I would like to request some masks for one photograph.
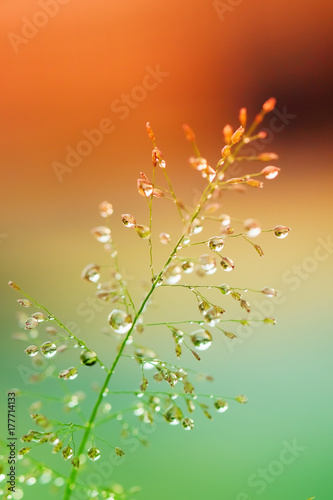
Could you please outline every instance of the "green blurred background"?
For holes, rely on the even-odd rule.
[[[105,198],[114,204],[113,235],[119,249],[121,268],[137,301],[143,296],[142,281],[149,277],[147,244],[121,225],[120,214],[132,212],[143,225],[148,219],[146,203],[136,192],[136,179],[141,169],[149,175],[151,147],[144,128],[149,119],[166,160],[168,171],[179,197],[190,203],[205,183],[186,163],[191,152],[180,127],[185,121],[194,128],[202,154],[214,165],[222,148],[222,127],[229,122],[236,128],[239,107],[246,106],[252,117],[268,97],[277,97],[277,110],[293,115],[266,145],[266,150],[278,152],[281,175],[262,190],[226,194],[221,210],[238,218],[256,217],[266,229],[282,223],[293,229],[286,240],[277,240],[269,233],[257,239],[266,254],[262,260],[243,241],[233,240],[229,253],[238,265],[231,277],[219,271],[211,277],[212,282],[259,289],[268,285],[278,289],[282,298],[269,314],[278,318],[277,325],[258,328],[242,343],[234,346],[215,335],[213,347],[203,354],[200,370],[213,376],[215,382],[196,384],[197,391],[228,395],[247,394],[248,405],[231,404],[229,411],[209,421],[195,412],[195,429],[189,433],[161,422],[151,434],[149,447],[128,452],[123,465],[115,465],[109,480],[129,486],[142,485],[138,500],[163,499],[281,500],[331,499],[332,443],[331,279],[333,264],[333,248],[322,244],[332,238],[331,95],[332,6],[331,2],[271,1],[207,2],[203,0],[95,2],[73,0],[60,5],[58,11],[24,41],[18,37],[29,19],[42,23],[46,16],[38,17],[43,2],[3,0],[1,6],[2,117],[1,178],[1,293],[3,305],[2,416],[2,437],[6,437],[6,391],[13,387],[35,392],[62,395],[58,381],[43,382],[40,387],[27,383],[23,368],[31,366],[22,343],[12,340],[12,333],[18,331],[16,295],[6,284],[12,279],[64,321],[77,323],[81,336],[110,363],[115,354],[115,342],[101,332],[111,307],[106,304],[91,322],[84,314],[95,288],[79,279],[82,268],[91,261],[108,264],[106,252],[90,235],[91,228],[102,223],[96,206]],[[72,172],[65,172],[60,183],[52,167],[54,161],[64,163],[67,146],[75,147],[83,138],[82,129],[94,130],[103,118],[111,119],[115,127]],[[159,289],[147,317],[152,321],[188,319],[196,307],[192,297],[183,292],[170,295]],[[115,107],[123,94],[130,94],[143,82],[148,69],[158,67],[168,75],[123,117]],[[156,200],[156,231],[168,231],[175,241],[180,227],[174,207],[165,200]],[[161,329],[144,333],[140,341],[171,361],[175,361],[171,336]],[[116,371],[115,388],[138,389],[139,368],[124,360]],[[17,425],[22,434],[32,427],[26,408],[37,398],[18,398]],[[95,366],[67,385],[77,391],[88,387],[93,379],[101,383],[101,373]],[[285,445],[295,441],[302,449],[290,464],[276,464]],[[24,486],[24,499],[40,498],[47,492],[46,486]],[[273,471],[262,488],[253,485],[260,468]],[[119,427],[116,423],[104,430],[104,437],[117,445]],[[45,455],[55,469],[65,471],[68,466],[50,454]],[[157,262],[162,263],[167,251],[156,239]],[[252,297],[258,308],[267,306],[267,299]],[[122,399],[109,397],[114,409],[121,408]],[[197,363],[184,354],[184,365],[196,368]],[[58,403],[43,410],[61,414]],[[65,361],[59,357],[58,367],[63,369]],[[270,115],[262,126],[270,128]],[[73,360],[72,351],[63,357]],[[90,408],[87,399],[82,408]]]

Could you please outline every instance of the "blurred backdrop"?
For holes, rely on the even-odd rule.
[[[4,392],[14,386],[37,392],[57,393],[57,383],[48,382],[41,388],[28,384],[25,366],[31,366],[23,351],[27,344],[14,341],[11,336],[17,329],[17,297],[6,283],[12,279],[66,322],[76,323],[82,337],[112,361],[116,344],[102,333],[110,305],[94,312],[94,323],[81,313],[95,290],[79,278],[82,268],[90,262],[108,263],[105,252],[89,233],[91,228],[102,223],[96,207],[106,198],[114,205],[113,234],[119,250],[121,268],[137,301],[143,296],[142,282],[149,274],[146,243],[122,226],[119,215],[132,212],[144,225],[148,222],[147,206],[136,190],[136,178],[141,170],[150,175],[151,147],[144,126],[149,119],[166,160],[168,171],[179,197],[190,203],[205,183],[187,163],[192,152],[183,135],[182,124],[188,123],[195,129],[201,153],[213,166],[221,155],[223,125],[238,126],[238,109],[245,106],[252,117],[271,95],[277,98],[277,114],[268,117],[263,125],[270,131],[265,150],[278,152],[281,173],[275,181],[266,181],[264,189],[226,195],[222,210],[238,218],[256,217],[266,229],[282,223],[293,229],[286,240],[277,240],[269,233],[258,240],[266,255],[260,260],[248,245],[234,240],[231,257],[240,262],[229,281],[232,285],[259,289],[268,285],[280,290],[281,301],[271,306],[255,297],[258,308],[274,307],[268,314],[277,317],[277,326],[259,328],[235,347],[221,339],[204,355],[200,370],[212,374],[215,382],[202,384],[202,391],[234,396],[243,392],[250,399],[247,405],[232,404],[228,412],[209,421],[197,416],[195,429],[189,434],[160,422],[150,438],[150,446],[128,454],[124,466],[114,467],[110,480],[129,486],[142,485],[138,500],[166,499],[281,500],[330,499],[331,489],[332,432],[331,281],[333,266],[331,136],[332,40],[332,3],[326,0],[314,2],[295,0],[151,1],[1,0],[1,40],[1,223],[0,232],[3,359],[1,365],[2,403],[6,404]],[[172,299],[163,293],[155,298],[149,319],[186,319],[195,306],[190,296],[178,293]],[[162,200],[156,211],[156,231],[168,231],[175,240],[180,228],[173,205]],[[172,341],[163,330],[143,334],[142,341],[174,361]],[[139,376],[137,368],[124,361],[117,373],[117,387],[137,388]],[[24,432],[31,427],[26,407],[29,403],[24,397],[17,408],[18,427]],[[72,386],[78,390],[101,376],[97,370],[79,376]],[[39,498],[47,487],[38,485],[25,489],[25,498]],[[227,281],[221,270],[211,278],[217,283]],[[162,264],[166,249],[160,245],[157,261]],[[66,472],[66,466],[52,457],[53,466]],[[280,462],[285,449],[289,448],[289,463]],[[120,429],[111,428],[116,440]],[[1,429],[6,437],[5,419]]]

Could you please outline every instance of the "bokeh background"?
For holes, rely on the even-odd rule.
[[[273,307],[269,314],[278,318],[277,326],[261,328],[233,348],[217,335],[213,346],[204,355],[199,369],[214,376],[214,383],[202,383],[200,391],[233,396],[242,393],[249,397],[248,405],[231,404],[228,412],[209,421],[195,412],[196,428],[189,433],[161,422],[151,434],[149,447],[128,452],[123,466],[115,466],[109,480],[127,486],[142,485],[138,500],[190,499],[253,500],[331,499],[332,421],[332,371],[331,282],[333,263],[332,235],[331,102],[332,75],[332,2],[326,1],[274,0],[213,1],[195,0],[92,2],[88,0],[47,3],[50,14],[41,15],[43,1],[2,0],[1,5],[1,188],[1,226],[0,230],[2,318],[2,437],[6,438],[6,391],[13,387],[40,393],[61,394],[56,380],[48,380],[39,387],[28,384],[30,361],[23,352],[27,344],[12,340],[11,334],[18,331],[16,295],[6,284],[11,279],[67,323],[74,322],[81,336],[110,363],[115,353],[115,341],[101,332],[111,305],[94,310],[88,301],[94,294],[93,287],[79,279],[82,268],[92,260],[108,266],[107,254],[89,233],[91,228],[102,223],[96,208],[104,198],[114,204],[113,234],[119,250],[121,268],[137,301],[143,296],[142,281],[149,277],[146,243],[121,225],[120,214],[133,213],[141,223],[147,223],[147,206],[136,190],[136,179],[141,169],[150,175],[151,146],[144,130],[147,119],[152,124],[178,196],[190,204],[205,183],[187,164],[191,151],[180,126],[186,121],[195,129],[202,154],[214,165],[222,148],[222,129],[226,122],[238,127],[237,114],[243,105],[253,117],[267,97],[277,97],[277,110],[290,116],[265,148],[279,153],[280,176],[260,190],[227,194],[220,209],[238,218],[256,217],[266,229],[282,223],[293,229],[286,240],[276,240],[270,233],[259,237],[266,256],[261,260],[244,241],[233,240],[229,252],[238,265],[231,277],[219,271],[211,280],[248,288],[275,287],[282,298],[279,304],[248,295],[258,307]],[[82,131],[94,129],[107,117],[114,127],[77,167],[56,176],[53,162],[65,163],[66,147],[75,148],[84,138]],[[185,293],[169,294],[159,292],[148,315],[150,320],[188,319],[198,314],[192,298]],[[181,228],[173,205],[158,199],[154,222],[156,231],[168,231],[174,239]],[[175,362],[171,337],[163,329],[144,333],[140,341]],[[116,374],[115,388],[138,388],[139,368],[124,360]],[[26,409],[34,399],[18,399],[17,424],[22,433],[32,427]],[[143,94],[138,90],[150,67],[164,73],[157,86]],[[276,465],[286,441],[303,448],[289,465]],[[94,367],[88,374],[83,370],[70,387],[80,391],[102,375]],[[47,490],[46,485],[24,486],[24,498],[40,498]],[[118,445],[119,425],[105,428],[103,437]],[[263,487],[253,486],[253,476],[268,468],[271,472]],[[48,453],[47,458],[56,470],[66,471],[67,465]],[[120,112],[119,99],[132,94],[131,104]],[[156,242],[158,264],[164,261],[166,249]],[[183,364],[197,368],[196,363],[185,354]],[[115,410],[124,403],[112,397]],[[83,406],[88,411],[91,389]],[[270,116],[262,126],[270,128]],[[61,499],[61,489],[53,494]],[[52,410],[60,413],[59,403]]]

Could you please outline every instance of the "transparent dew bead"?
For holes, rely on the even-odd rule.
[[[52,335],[56,335],[57,333],[57,331],[55,327],[51,326],[47,326],[45,329],[48,334]]]
[[[221,399],[219,399],[215,401],[214,406],[219,413],[223,413],[228,410],[228,403],[225,401]]]
[[[132,319],[131,315],[121,310],[116,309],[112,311],[108,317],[108,320],[110,325],[116,333],[121,334],[125,334],[131,329],[132,325]]]
[[[37,355],[39,348],[35,345],[30,345],[25,349],[25,353],[29,356],[33,357]]]
[[[263,322],[266,324],[274,325],[276,324],[276,320],[273,318],[264,318]]]
[[[86,366],[90,366],[94,365],[97,361],[97,357],[96,353],[90,350],[84,350],[81,354],[80,359],[81,363]]]
[[[243,404],[247,403],[248,399],[246,396],[242,395],[239,395],[234,399],[238,402],[242,404]]]
[[[218,307],[212,307],[208,309],[205,314],[205,320],[208,325],[214,327],[220,320],[221,313]]]
[[[225,214],[221,214],[219,217],[220,222],[221,220],[221,225],[225,227],[230,225],[231,221],[230,216]]]
[[[18,299],[17,302],[24,307],[29,307],[33,305],[33,304],[30,300],[26,299]]]
[[[113,213],[113,208],[112,204],[107,201],[104,201],[99,204],[98,209],[99,213],[103,218],[107,218],[107,217],[112,215]]]
[[[193,419],[189,418],[184,418],[182,422],[182,425],[185,430],[192,430],[194,427],[194,423]]]
[[[258,221],[254,219],[248,219],[244,221],[244,228],[246,232],[246,235],[251,238],[257,237],[261,232],[261,228]]]
[[[190,243],[190,238],[188,236],[184,236],[182,240],[182,245],[185,246],[189,245]]]
[[[184,261],[181,266],[184,273],[189,274],[193,272],[194,268],[194,263],[191,261]]]
[[[78,373],[77,369],[74,367],[70,367],[70,368],[60,371],[58,377],[64,380],[73,380],[77,377]]]
[[[97,283],[100,278],[100,268],[97,264],[91,263],[86,266],[83,270],[81,274],[81,278],[93,283]]]
[[[111,231],[108,227],[104,226],[100,226],[93,228],[91,231],[92,235],[96,238],[96,240],[102,243],[106,243],[110,241],[111,241]]]
[[[130,214],[122,214],[122,223],[127,227],[132,228],[136,226],[136,219]]]
[[[269,180],[273,179],[279,174],[280,170],[280,168],[273,166],[266,166],[266,167],[262,169],[261,174],[262,175],[267,179]],[[269,159],[271,159],[270,157]]]
[[[212,335],[207,330],[201,329],[192,333],[191,338],[191,340],[194,345],[196,350],[200,350],[201,351],[205,350],[209,348],[212,342]]]
[[[143,368],[146,369],[153,369],[155,364],[157,360],[157,354],[152,350],[148,348],[144,347],[140,347],[140,348],[135,349],[135,355],[137,358],[141,358],[143,359],[138,361],[142,364],[143,364]]]
[[[93,461],[97,461],[100,458],[101,454],[99,449],[95,447],[90,447],[87,453],[88,458]]]
[[[220,291],[224,294],[226,295],[230,294],[231,288],[230,290],[230,286],[226,284],[223,284],[219,286]]]
[[[29,330],[37,327],[39,322],[38,321],[36,318],[30,317],[32,318],[28,318],[25,322],[25,329]]]
[[[110,298],[111,295],[115,293],[117,289],[116,288],[111,282],[107,282],[102,284],[97,285],[96,296],[97,298],[101,300],[106,301]]]
[[[170,235],[168,233],[162,232],[161,234],[160,232],[159,238],[161,243],[166,245],[166,244],[170,243],[171,239]]]
[[[219,252],[220,251],[223,249],[225,243],[223,239],[217,236],[210,238],[207,244],[209,248],[213,251]]]
[[[287,237],[288,233],[290,230],[290,228],[285,227],[287,226],[278,225],[273,229],[274,233],[275,236],[280,239],[283,239]]]
[[[165,283],[172,285],[173,285],[179,282],[181,278],[181,271],[182,271],[181,267],[177,264],[173,264],[168,266],[168,267],[164,273],[164,279]]]
[[[194,220],[188,229],[188,234],[190,235],[194,235],[199,234],[202,230],[203,228],[202,223],[200,219],[194,219]]]
[[[57,352],[57,348],[55,344],[49,340],[41,345],[40,350],[44,357],[49,358],[53,357],[56,353]]]
[[[143,239],[147,239],[150,237],[151,233],[150,228],[144,225],[136,225],[135,228],[135,230],[139,237]]]
[[[221,231],[223,234],[230,235],[234,234],[235,231],[233,227],[231,226],[227,226],[221,229],[223,230]]]
[[[210,306],[210,304],[205,300],[200,300],[198,303],[198,308],[201,314],[204,315],[205,315],[207,310],[209,310]]]
[[[229,272],[233,270],[235,266],[234,265],[233,261],[230,258],[226,257],[222,257],[220,264],[223,270],[227,272]]]
[[[41,322],[46,320],[46,319],[45,315],[41,312],[37,312],[33,314],[32,315],[33,318],[37,319],[38,322]]]
[[[174,405],[171,405],[166,411],[163,415],[163,416],[167,422],[171,425],[178,425],[181,421],[183,417],[182,411],[181,410],[178,406]]]
[[[216,262],[215,258],[212,255],[206,254],[199,256],[199,262],[203,270],[208,271],[210,271],[216,268]]]
[[[73,450],[70,446],[66,446],[62,451],[62,455],[65,460],[71,459],[73,456],[74,455]]]
[[[277,292],[273,288],[269,287],[266,287],[261,290],[261,293],[265,294],[268,297],[272,297],[277,296]]]

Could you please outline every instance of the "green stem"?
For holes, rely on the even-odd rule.
[[[169,177],[167,173],[166,169],[163,169],[166,179],[170,188],[170,191],[172,195],[174,203],[176,204],[178,211],[182,220],[183,224],[185,224],[185,220],[181,210],[179,202],[175,194]]]
[[[126,336],[110,369],[108,372],[103,385],[98,396],[92,411],[90,418],[88,422],[77,454],[78,456],[83,453],[94,424],[98,409],[103,399],[103,395],[106,390],[128,340],[139,318],[156,287],[165,270],[168,266],[177,252],[186,233],[186,229],[185,229],[162,269],[156,279],[154,278],[151,288],[147,294],[135,316],[131,327]],[[215,188],[215,183],[210,183],[205,189],[195,211],[190,219],[189,224],[191,224],[201,211],[202,207],[207,200],[210,194],[212,194]],[[78,469],[74,467],[73,468],[66,484],[63,500],[69,500],[74,489]]]

